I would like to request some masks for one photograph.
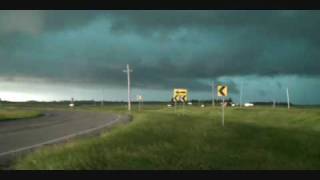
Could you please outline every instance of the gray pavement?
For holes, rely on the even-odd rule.
[[[23,153],[45,145],[57,143],[82,135],[93,133],[119,122],[125,122],[129,121],[129,117],[112,114],[90,112],[68,111],[47,111],[44,116],[32,119],[9,121],[0,122],[0,166],[1,166],[11,159],[15,157],[15,155]]]

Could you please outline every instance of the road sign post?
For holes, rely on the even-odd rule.
[[[222,97],[222,103],[223,101],[222,106],[222,125],[224,128],[224,97]]]
[[[183,111],[182,113],[184,116],[185,112],[185,102],[183,102],[182,107],[183,107]]]
[[[222,125],[224,128],[224,108],[225,104],[224,97],[228,95],[228,87],[224,85],[219,85],[217,89],[217,95],[221,97],[222,97]]]
[[[189,101],[188,100],[188,93],[187,89],[174,89],[173,93],[173,97],[172,97],[175,104],[175,111],[176,113],[177,103],[178,102],[184,103],[182,105],[182,112],[184,115],[184,110],[185,106],[184,108],[185,102]]]

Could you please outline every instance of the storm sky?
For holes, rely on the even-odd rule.
[[[190,92],[189,99],[211,99],[211,83],[229,85],[230,96],[235,102],[239,102],[239,90],[243,83],[243,98],[244,102],[259,101],[286,101],[286,90],[288,86],[292,103],[301,104],[320,104],[320,33],[320,11],[246,11],[242,10],[234,11],[227,10],[223,11],[171,11],[153,10],[145,11],[0,11],[0,99],[5,100],[19,101],[32,100],[48,101],[53,100],[67,100],[73,97],[79,100],[126,100],[127,87],[126,75],[123,71],[128,63],[132,68],[132,99],[138,94],[143,95],[145,100],[158,100],[165,101],[170,100],[173,88],[187,88]]]

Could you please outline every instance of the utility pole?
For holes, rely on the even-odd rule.
[[[102,90],[102,97],[101,106],[104,106],[104,90]]]
[[[142,96],[139,102],[139,111],[141,111],[141,105],[143,101]]]
[[[273,108],[277,107],[276,106],[276,103],[274,99],[273,101]]]
[[[141,103],[142,109],[144,105],[144,99],[142,97]]]
[[[74,102],[74,98],[72,96],[71,101],[69,105],[70,107],[74,107],[75,106]]]
[[[140,113],[141,109],[141,105],[143,105],[143,96],[141,95],[137,95],[138,106],[138,110]]]
[[[243,86],[243,81],[241,83],[240,94],[240,98],[239,102],[240,100],[239,104],[240,108],[242,105],[242,100]]]
[[[130,89],[130,73],[134,71],[131,69],[130,70],[129,64],[127,64],[126,68],[127,69],[122,71],[126,73],[127,73],[128,88],[128,110],[130,113],[131,109],[131,104]]]
[[[288,87],[287,90],[287,97],[288,109],[290,109],[290,105],[289,92]]]
[[[214,81],[212,81],[212,106],[214,107],[215,106],[214,97]]]

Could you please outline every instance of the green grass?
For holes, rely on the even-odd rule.
[[[33,110],[25,110],[17,108],[11,108],[13,107],[7,108],[0,107],[0,121],[7,121],[16,120],[20,120],[24,119],[37,117],[42,115],[41,112]]]
[[[177,114],[172,110],[162,106],[161,108],[150,107],[142,112],[133,112],[134,121],[127,125],[121,125],[110,132],[106,132],[100,137],[73,141],[64,145],[57,145],[43,148],[20,159],[14,164],[14,168],[19,169],[74,169],[78,170],[89,169],[158,169],[174,170],[201,169],[212,169],[216,170],[229,169],[320,169],[320,109],[290,109],[280,108],[274,109],[265,107],[245,108],[227,108],[225,112],[225,126],[221,127],[221,109],[209,107],[204,108],[194,107],[187,107],[184,116],[179,109]],[[123,106],[110,108],[91,108],[92,111],[103,111],[125,113]]]

